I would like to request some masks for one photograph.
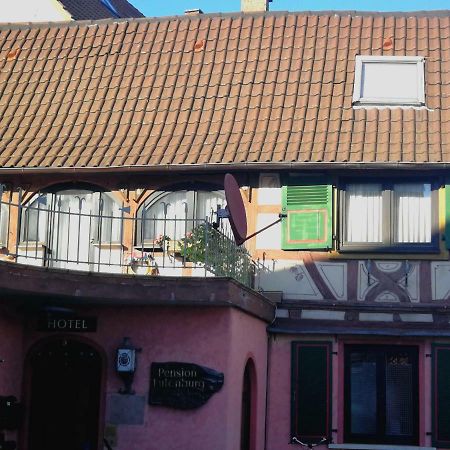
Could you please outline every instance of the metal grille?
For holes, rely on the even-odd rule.
[[[413,434],[413,368],[408,354],[395,354],[387,357],[386,368],[386,434],[394,436],[409,436]]]
[[[157,217],[144,215],[133,217],[128,209],[121,205],[111,203],[104,193],[95,193],[84,191],[75,195],[37,194],[24,205],[22,190],[15,193],[4,193],[0,188],[0,230],[3,257],[19,263],[76,270],[143,275],[186,276],[229,276],[252,288],[256,266],[245,247],[236,245],[231,232],[224,227],[219,229],[208,219],[187,219],[185,214]],[[155,237],[147,240],[146,235]]]

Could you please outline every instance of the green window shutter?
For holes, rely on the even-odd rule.
[[[446,184],[445,187],[445,244],[447,249],[450,249],[450,184]]]
[[[283,218],[282,225],[282,249],[328,249],[332,247],[332,185],[320,184],[312,185],[293,185],[283,186],[282,193],[282,212],[287,216]]]
[[[317,443],[323,438],[331,438],[331,342],[292,342],[292,349],[291,410],[291,439],[295,437],[304,443]]]
[[[450,346],[437,344],[433,346],[432,362],[433,360],[433,430],[432,434],[433,438],[433,446],[444,448],[450,448]]]

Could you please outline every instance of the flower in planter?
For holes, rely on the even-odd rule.
[[[164,249],[166,247],[165,243],[167,242],[167,247],[171,239],[168,235],[164,235],[160,234],[155,240],[155,244],[160,247]]]
[[[187,233],[185,237],[180,239],[181,254],[189,261],[199,263],[204,263],[206,258],[207,248],[213,238],[213,229],[205,224],[200,224],[191,231]]]
[[[125,265],[127,265],[132,269],[134,273],[138,273],[139,268],[145,268],[145,274],[157,275],[159,274],[159,270],[156,262],[150,253],[137,250],[133,250],[135,251],[128,252],[125,257]]]

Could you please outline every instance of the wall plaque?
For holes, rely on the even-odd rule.
[[[192,409],[200,407],[208,401],[211,396],[222,388],[224,381],[224,374],[209,368],[190,363],[170,362],[165,363],[152,363],[151,368],[149,404],[153,405],[166,406],[178,409]]]
[[[53,315],[51,316],[43,316],[39,318],[37,327],[38,331],[59,331],[82,332],[95,332],[97,329],[97,318],[93,317],[69,316],[66,315],[62,316],[57,316]]]

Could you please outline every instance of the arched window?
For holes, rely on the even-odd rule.
[[[198,225],[206,219],[212,220],[216,211],[218,206],[224,207],[225,201],[225,197],[223,191],[217,190],[176,190],[168,192],[163,192],[159,191],[152,194],[139,210],[136,234],[136,242],[139,244],[148,244],[153,242],[163,236],[166,236],[172,240],[177,240],[183,237],[197,225]]]
[[[122,213],[119,205],[109,193],[95,191],[87,189],[65,189],[56,191],[37,194],[24,208],[22,213],[20,241],[28,246],[44,246],[47,250],[47,259],[50,265],[61,267],[70,267],[75,263],[77,268],[90,269],[89,264],[96,263],[99,257],[93,248],[110,243],[122,243]]]

